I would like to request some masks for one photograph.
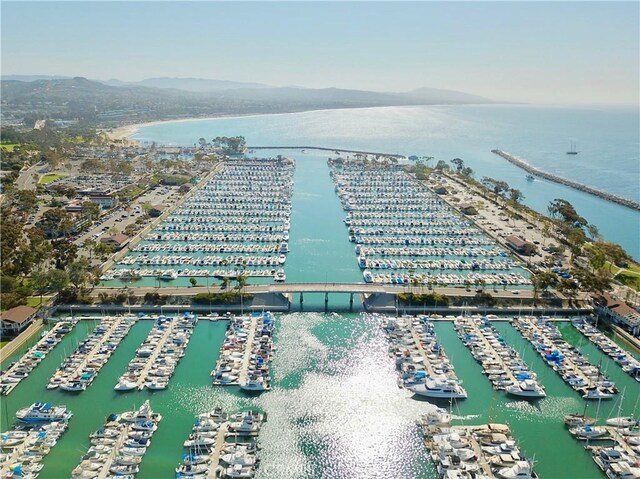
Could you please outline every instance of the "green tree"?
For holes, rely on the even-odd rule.
[[[192,287],[193,287],[197,286],[197,282],[196,278],[192,277],[189,280],[190,283]]]
[[[67,272],[69,280],[76,290],[81,288],[87,280],[90,267],[89,261],[85,258],[81,258],[75,261],[74,261],[67,266]]]
[[[64,269],[76,259],[78,250],[77,246],[66,238],[62,238],[52,241],[54,253],[55,268],[62,270]]]
[[[58,293],[66,288],[69,284],[69,277],[66,271],[58,269],[52,269],[47,273],[48,287],[51,290]]]

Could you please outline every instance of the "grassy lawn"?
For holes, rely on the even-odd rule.
[[[41,177],[38,183],[43,185],[51,182],[64,177],[68,175],[63,174],[47,173]]]
[[[628,272],[624,272],[617,275],[615,279],[626,286],[634,289],[640,292],[640,275],[634,273]]]
[[[2,143],[0,146],[1,149],[9,152],[13,151],[13,150],[15,147],[21,145],[18,143]]]
[[[36,308],[40,306],[40,296],[32,296],[27,298],[27,304],[28,306]],[[42,302],[46,302],[51,296],[44,295],[42,298]]]

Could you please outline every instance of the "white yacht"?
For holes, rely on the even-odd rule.
[[[137,384],[136,382],[126,378],[120,378],[119,382],[118,382],[114,388],[114,390],[119,391],[129,391],[137,388]]]
[[[363,273],[363,278],[366,284],[367,283],[372,283],[373,281],[373,276],[371,272],[372,271],[366,270]]]
[[[467,393],[457,381],[446,379],[431,379],[422,384],[418,384],[408,387],[409,390],[414,393],[421,396],[434,398],[453,399],[462,399],[467,398]]]
[[[274,276],[274,280],[278,282],[284,282],[286,279],[286,275],[284,270],[282,269],[278,269],[275,274]]]
[[[246,391],[257,392],[265,391],[269,389],[269,388],[265,383],[264,379],[261,377],[257,377],[255,378],[250,378],[245,382],[239,384],[240,388]]]
[[[16,418],[20,421],[26,423],[32,423],[68,420],[73,414],[64,406],[54,406],[50,403],[35,403],[28,407],[21,409],[16,412]]]
[[[543,388],[535,381],[531,379],[527,379],[517,383],[512,386],[506,388],[506,392],[512,395],[521,397],[538,398],[546,397],[546,394]]]
[[[289,251],[288,244],[286,241],[282,241],[284,242],[281,242],[279,250],[280,253],[286,253]]]
[[[527,461],[517,461],[513,466],[497,470],[495,474],[498,477],[506,479],[533,479],[537,477],[533,471],[531,464]]]
[[[166,280],[174,280],[178,278],[178,273],[176,270],[172,270],[168,269],[168,270],[163,271],[161,275],[160,274],[159,279]]]

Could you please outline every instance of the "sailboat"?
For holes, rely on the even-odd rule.
[[[571,142],[570,150],[566,152],[566,154],[571,155],[577,155],[578,153],[577,149],[576,151],[576,146],[575,142]]]

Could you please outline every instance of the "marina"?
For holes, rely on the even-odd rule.
[[[597,328],[584,319],[580,319],[572,321],[573,326],[577,329],[604,353],[606,354],[628,374],[636,380],[640,382],[640,361],[634,358],[632,354],[626,351],[620,347]]]
[[[407,317],[396,318],[386,317],[381,317],[382,328],[391,344],[389,348],[389,355],[395,359],[395,364],[400,373],[401,377],[399,384],[416,395],[422,397],[447,400],[466,399],[467,393],[456,376],[452,364],[447,357],[442,346],[437,340],[433,326],[428,317],[423,316],[415,318]]]
[[[614,382],[609,379],[602,372],[599,366],[592,365],[585,356],[580,353],[579,349],[566,343],[557,327],[544,318],[518,317],[513,320],[514,327],[519,330],[524,337],[531,342],[537,352],[551,368],[559,374],[568,385],[581,395],[583,399],[592,400],[601,400],[612,399],[618,391]]]
[[[119,379],[114,389],[118,391],[130,391],[136,389],[140,390],[144,388],[155,390],[166,389],[170,379],[181,357],[183,357],[191,335],[198,319],[196,315],[189,313],[185,313],[181,317],[177,316],[172,318],[161,316],[154,320],[154,325],[148,336],[136,351],[136,356],[130,362],[125,373]]]
[[[546,392],[537,380],[537,376],[523,360],[515,349],[508,345],[498,330],[493,327],[489,318],[477,316],[460,316],[455,319],[455,328],[461,340],[470,350],[475,360],[481,364],[486,375],[496,390],[504,391],[508,394],[519,398],[530,399],[537,399],[546,397]]]
[[[71,477],[81,479],[112,479],[122,477],[134,477],[139,471],[139,467],[151,442],[152,437],[162,417],[151,410],[149,400],[145,402],[137,411],[129,411],[119,415],[112,414],[108,416],[104,425],[90,435],[90,446],[86,453],[82,456],[80,464],[72,471]]]
[[[49,403],[35,403],[29,407],[19,411],[17,415],[19,422],[14,428],[3,432],[0,441],[0,473],[4,479],[35,479],[44,466],[43,461],[67,429],[69,420],[72,415],[64,406],[54,406]]]
[[[42,338],[12,365],[5,369],[0,374],[0,395],[8,395],[24,379],[29,375],[29,373],[43,361],[51,349],[60,343],[65,334],[71,331],[78,320],[58,321],[50,330],[43,334]]]
[[[183,455],[181,464],[176,469],[176,478],[183,479],[195,476],[210,479],[217,479],[254,478],[259,462],[256,453],[258,449],[257,435],[263,422],[266,421],[266,415],[256,411],[248,411],[229,416],[219,408],[212,411],[200,414],[193,426],[192,432],[184,443],[184,447],[188,451]]]
[[[265,280],[282,281],[286,278],[284,267],[289,249],[288,244],[295,161],[279,157],[275,159],[244,159],[223,161],[219,169],[204,186],[177,208],[109,271],[102,276],[103,285],[108,285],[148,278],[161,282],[169,282],[182,278],[206,278],[207,283],[216,279],[261,278]]]
[[[528,272],[502,248],[455,211],[433,192],[397,165],[370,160],[363,161],[338,159],[329,160],[330,173],[335,185],[335,190],[346,213],[345,224],[348,230],[350,242],[354,243],[358,266],[362,271],[363,280],[368,283],[457,286],[479,284],[505,288],[529,286]]]
[[[69,392],[82,392],[92,383],[96,376],[109,359],[122,340],[126,336],[136,319],[128,316],[120,317],[105,317],[96,327],[91,335],[78,345],[74,353],[67,357],[52,376],[47,385],[47,389],[60,389]]]
[[[272,337],[275,323],[273,315],[267,312],[263,313],[256,312],[248,316],[230,317],[225,338],[217,364],[211,374],[213,378],[213,384],[222,386],[237,385],[246,392],[260,392],[269,390],[271,381],[269,373],[269,365],[273,351],[273,342]]]
[[[437,469],[437,478],[466,478],[487,479],[491,478],[514,479],[531,479],[539,477],[533,470],[533,461],[523,456],[521,451],[512,435],[508,425],[492,423],[472,426],[450,425],[451,417],[446,411],[440,411],[425,416],[419,421],[431,459]]]

